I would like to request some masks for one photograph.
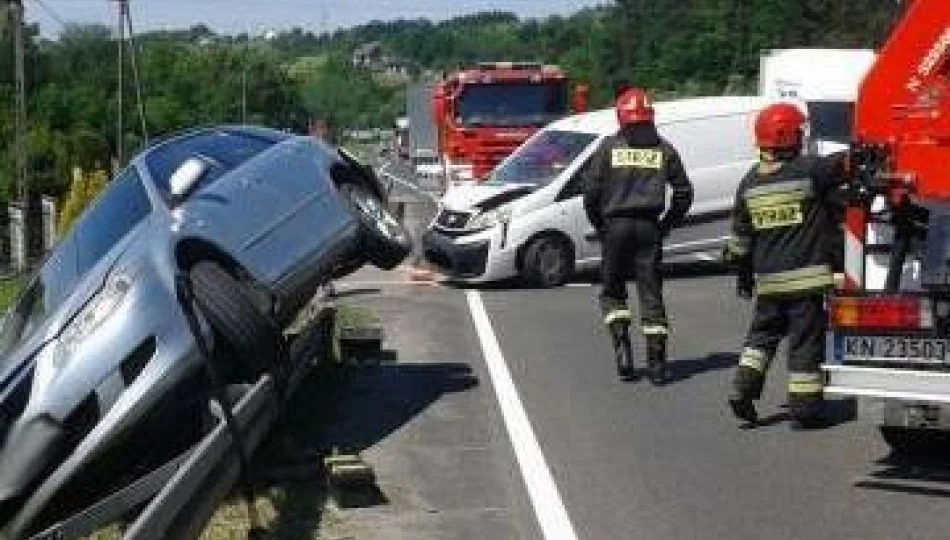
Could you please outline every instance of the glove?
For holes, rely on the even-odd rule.
[[[736,296],[742,299],[751,299],[754,295],[754,280],[751,272],[741,271],[736,275]]]

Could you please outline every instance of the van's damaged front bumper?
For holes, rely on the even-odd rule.
[[[502,245],[500,225],[483,231],[466,234],[448,234],[435,228],[428,229],[422,239],[425,260],[439,268],[448,278],[467,283],[482,283],[508,279],[517,275],[515,251]]]

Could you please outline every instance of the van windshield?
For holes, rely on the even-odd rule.
[[[550,130],[538,133],[500,164],[489,177],[488,182],[496,184],[527,184],[539,187],[546,185],[555,179],[563,171],[568,168],[583,151],[598,137],[594,134],[565,131]]]

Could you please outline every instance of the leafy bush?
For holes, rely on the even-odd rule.
[[[59,218],[59,224],[60,234],[64,234],[69,231],[75,221],[87,207],[105,187],[108,182],[108,173],[103,170],[96,170],[87,173],[76,167],[73,171],[73,177],[68,194],[63,204]]]

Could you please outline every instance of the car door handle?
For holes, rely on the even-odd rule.
[[[257,187],[261,185],[261,183],[258,179],[250,178],[241,178],[239,182],[240,187],[247,189]]]

